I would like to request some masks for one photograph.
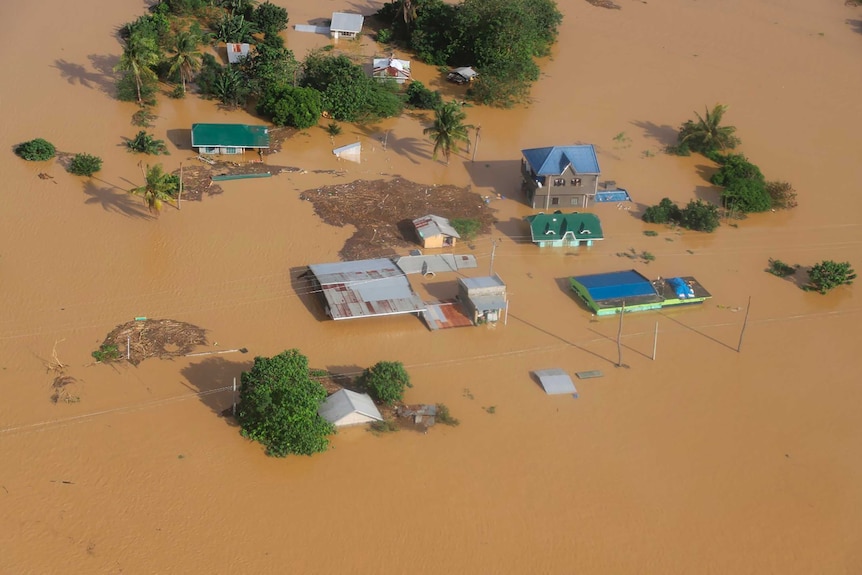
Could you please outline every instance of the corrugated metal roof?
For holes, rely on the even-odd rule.
[[[558,240],[563,239],[568,232],[579,240],[603,240],[603,233],[600,220],[595,214],[587,213],[575,213],[563,214],[560,210],[550,214],[541,213],[525,217],[525,220],[530,223],[532,239],[533,242]]]
[[[457,74],[467,80],[469,80],[478,75],[478,74],[473,68],[469,67],[460,67],[452,70],[449,74]]]
[[[394,260],[396,264],[405,274],[453,272],[463,269],[475,269],[478,265],[475,256],[471,255],[435,254],[437,255],[407,256],[398,257]]]
[[[345,389],[343,389],[329,396],[323,403],[318,410],[318,414],[331,423],[336,424],[345,417],[353,413],[358,413],[376,421],[382,421],[383,418],[370,396],[366,394],[361,394]]]
[[[459,278],[459,281],[463,283],[468,290],[471,289],[487,288],[492,287],[500,287],[505,288],[505,284],[497,274],[489,276],[470,278]]]
[[[226,124],[197,123],[192,125],[191,134],[192,147],[232,147],[255,148],[269,148],[270,140],[267,126],[260,125]]]
[[[233,64],[248,56],[250,48],[250,44],[246,43],[227,43],[226,47],[229,63]]]
[[[409,79],[411,74],[411,66],[410,61],[395,59],[397,58],[383,58],[381,59],[373,59],[373,66],[372,75],[377,78]]]
[[[330,30],[340,32],[360,33],[364,22],[364,17],[360,14],[338,12],[334,12],[331,19]]]
[[[600,170],[594,146],[590,144],[585,145],[565,146],[559,146],[522,150],[523,155],[536,175],[540,176],[561,175],[570,164],[575,172],[581,174],[599,174]]]
[[[451,225],[448,219],[434,215],[427,215],[413,220],[413,224],[417,231],[420,237],[425,238],[441,235],[454,237],[460,239],[460,235]]]
[[[635,270],[623,271],[572,277],[572,279],[582,285],[596,302],[653,295],[658,295],[651,281]]]
[[[310,265],[309,269],[320,284],[331,317],[336,320],[363,317],[421,312],[425,310],[425,305],[411,287],[405,274],[389,259],[378,259]]]
[[[538,370],[533,372],[538,379],[543,388],[548,395],[561,394],[574,394],[577,398],[577,390],[571,378],[564,370],[555,368],[556,369]]]
[[[504,296],[494,295],[488,295],[486,296],[469,296],[470,301],[478,312],[482,312],[489,311],[502,310],[506,308],[506,300]]]

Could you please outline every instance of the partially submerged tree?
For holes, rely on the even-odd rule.
[[[402,400],[406,388],[412,387],[408,373],[401,362],[380,361],[370,368],[365,369],[360,379],[361,383],[365,386],[372,397],[377,401],[391,405]]]
[[[287,9],[267,1],[255,7],[252,18],[258,30],[268,36],[276,35],[287,28],[289,19]]]
[[[161,163],[151,167],[148,165],[145,173],[146,183],[142,186],[134,188],[129,192],[142,197],[150,212],[155,213],[159,213],[164,202],[171,201],[175,199],[179,190],[179,178],[173,175],[164,172]]]
[[[734,148],[741,142],[735,135],[736,128],[732,126],[723,126],[721,122],[727,109],[726,105],[716,104],[711,111],[707,108],[703,117],[695,111],[696,120],[688,120],[681,126],[678,136],[678,144],[670,150],[679,155],[687,155],[692,151],[708,156]]]
[[[849,262],[837,262],[830,260],[824,260],[811,267],[808,271],[809,283],[805,288],[808,291],[816,291],[822,294],[825,294],[833,289],[842,285],[849,285],[853,283],[857,276]]]
[[[458,152],[460,143],[469,143],[469,134],[468,129],[473,127],[462,122],[467,118],[460,105],[454,102],[450,102],[442,105],[435,110],[435,117],[432,125],[424,129],[423,133],[429,135],[434,143],[432,157],[436,160],[439,153],[443,155],[448,166],[450,155],[453,151]]]
[[[159,51],[155,40],[148,36],[133,32],[126,41],[123,52],[117,65],[115,71],[125,72],[131,75],[134,79],[137,91],[137,100],[140,105],[144,105],[144,99],[142,95],[142,83],[147,82],[155,82],[157,78],[153,69],[160,61]]]
[[[719,158],[721,165],[720,169],[714,174],[710,180],[715,185],[725,187],[721,195],[724,206],[743,213],[761,212],[769,210],[772,206],[772,200],[767,190],[765,178],[758,167],[752,163],[742,154],[730,154]]]
[[[95,173],[101,170],[102,164],[102,159],[99,157],[94,155],[83,153],[79,153],[74,156],[69,164],[68,171],[74,175],[85,176],[91,176]]]
[[[319,92],[311,88],[294,87],[288,84],[283,84],[270,87],[256,105],[258,113],[268,118],[275,124],[281,126],[292,126],[300,129],[304,129],[314,126],[318,123],[322,110],[321,96]]]
[[[322,385],[310,378],[307,358],[296,349],[292,349],[270,358],[256,356],[252,369],[241,374],[240,402],[236,411],[243,435],[264,445],[268,455],[282,457],[291,454],[310,455],[327,450],[329,442],[327,436],[334,432],[334,427],[317,413],[326,396],[326,392]]]
[[[48,160],[54,157],[56,153],[55,146],[43,138],[37,138],[17,145],[14,149],[15,154],[24,159],[30,161],[43,161]]]
[[[170,52],[171,56],[168,61],[170,64],[170,74],[175,75],[179,75],[182,87],[182,93],[186,94],[186,82],[191,81],[195,72],[200,68],[202,55],[198,48],[201,39],[194,33],[190,31],[183,31],[178,33],[174,39],[173,45]]]
[[[717,206],[701,200],[691,200],[682,210],[672,201],[668,198],[663,198],[659,204],[648,207],[641,218],[648,223],[672,223],[696,231],[712,232],[721,224]]]
[[[126,145],[129,150],[138,153],[142,153],[152,155],[169,154],[166,145],[164,141],[156,138],[144,130],[140,130],[135,137],[126,141]]]

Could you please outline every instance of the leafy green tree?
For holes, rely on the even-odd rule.
[[[243,15],[237,15],[225,14],[217,23],[215,29],[215,35],[218,40],[228,43],[233,43],[250,42],[253,40],[252,35],[254,30],[251,22],[247,21]]]
[[[842,285],[850,285],[857,277],[849,262],[837,262],[830,260],[824,260],[811,267],[808,271],[809,279],[809,284],[804,288],[808,291],[816,291],[822,294],[825,294],[833,289]]]
[[[382,361],[369,368],[365,369],[360,379],[361,384],[365,386],[371,396],[377,401],[391,405],[402,400],[405,389],[412,386],[408,373],[401,362]]]
[[[674,222],[679,222],[681,219],[681,213],[679,207],[668,198],[663,198],[658,205],[648,207],[642,217],[645,222],[662,224]]]
[[[720,225],[720,219],[718,207],[698,199],[690,201],[687,206],[680,211],[680,224],[684,227],[695,231],[712,232]]]
[[[14,150],[15,154],[24,159],[30,161],[44,161],[52,158],[56,155],[56,150],[53,144],[41,138],[37,138],[17,145]]]
[[[439,91],[432,91],[427,88],[419,80],[415,80],[410,83],[405,93],[407,104],[415,108],[432,110],[442,105],[443,101]]]
[[[84,153],[79,153],[74,156],[69,164],[68,171],[74,175],[85,176],[91,176],[102,169],[102,159],[97,156]]]
[[[472,127],[463,123],[466,116],[460,105],[454,102],[449,102],[436,109],[434,121],[431,126],[423,130],[424,134],[430,135],[434,145],[432,157],[436,160],[439,153],[443,153],[447,166],[452,151],[458,151],[460,142],[469,143],[469,136],[468,129]]]
[[[270,86],[257,105],[258,113],[270,119],[274,124],[282,126],[291,126],[301,129],[312,127],[318,123],[322,110],[322,104],[320,92],[312,88],[294,87],[288,84]]]
[[[262,32],[267,36],[276,35],[287,28],[289,19],[287,9],[267,1],[255,7],[253,14],[253,20],[258,30]]]
[[[160,62],[160,55],[155,40],[149,37],[133,33],[126,41],[123,53],[114,71],[127,72],[134,78],[137,91],[137,100],[140,106],[145,104],[142,95],[142,83],[147,81],[156,82],[156,75],[152,68]]]
[[[217,75],[213,86],[214,94],[225,106],[236,107],[246,102],[249,91],[244,79],[240,72],[229,66],[220,69]]]
[[[726,105],[716,104],[711,112],[707,107],[704,117],[695,111],[697,120],[688,120],[680,128],[676,150],[681,155],[686,155],[689,150],[708,155],[734,148],[741,142],[735,135],[736,128],[732,126],[721,126],[723,116],[727,109]]]
[[[182,92],[184,95],[186,91],[186,82],[191,80],[195,72],[200,69],[202,53],[197,49],[200,43],[200,38],[190,31],[182,31],[177,34],[170,52],[172,56],[169,58],[170,66],[170,73],[174,75],[178,74],[181,80]]]
[[[140,130],[135,137],[126,141],[126,145],[129,150],[138,153],[142,153],[152,155],[158,155],[160,154],[169,155],[166,145],[164,141],[156,138],[144,130]]]
[[[322,385],[310,378],[307,358],[296,349],[292,349],[270,358],[256,356],[252,369],[241,374],[240,401],[238,405],[237,416],[243,435],[264,445],[268,455],[282,457],[289,454],[308,455],[325,451],[329,443],[327,436],[334,432],[333,426],[318,414],[318,409],[326,397],[326,392]]]
[[[292,51],[285,48],[281,36],[275,35],[266,37],[264,42],[257,45],[256,50],[239,64],[239,69],[245,78],[250,94],[256,97],[261,97],[270,87],[283,84],[295,79],[299,65]]]
[[[171,201],[175,198],[179,190],[179,179],[172,175],[164,172],[161,163],[151,167],[148,165],[146,171],[146,183],[142,186],[134,188],[129,192],[142,197],[150,212],[159,213],[164,202]]]
[[[721,167],[710,179],[711,183],[725,188],[722,192],[722,199],[726,207],[730,207],[743,213],[761,212],[769,210],[772,206],[772,201],[766,186],[765,178],[757,166],[748,161],[746,157],[740,154],[731,154],[720,157]]]

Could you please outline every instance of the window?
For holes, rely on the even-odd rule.
[[[220,148],[216,147],[203,147],[201,151],[205,154],[218,154]]]
[[[552,199],[551,197],[551,205],[557,206],[558,204],[559,206],[559,200],[561,200],[557,197],[553,197]]]
[[[232,155],[241,153],[242,148],[232,147],[226,147],[224,151],[225,155],[226,154]]]
[[[579,187],[582,186],[582,182],[581,178],[573,178],[571,181],[571,185]]]
[[[579,206],[580,204],[580,197],[572,197],[570,201],[571,205],[574,206]]]
[[[566,184],[566,182],[564,178],[556,178],[554,181],[554,186],[565,186]]]

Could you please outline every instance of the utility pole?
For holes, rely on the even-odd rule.
[[[623,327],[623,316],[625,312],[625,300],[623,300],[621,309],[620,314],[620,318],[619,322],[617,339],[618,355],[618,360],[617,367],[622,367],[622,351],[621,338]]]
[[[749,315],[751,299],[751,296],[749,296],[748,304],[747,305],[746,312],[738,343],[737,352],[741,352],[741,349],[743,340],[743,336],[746,328]]]
[[[476,127],[475,134],[475,140],[472,153],[471,163],[475,161],[476,154],[477,152],[480,134],[481,127],[480,125]]]
[[[234,377],[233,380],[233,399],[232,414],[235,418],[236,414],[236,377]]]
[[[180,166],[180,178],[178,194],[177,199],[177,209],[180,210],[181,197],[183,189],[183,165],[181,161]]]
[[[655,325],[654,342],[652,357],[652,360],[655,361],[656,357],[657,346],[658,328],[658,323],[657,321]]]
[[[494,265],[495,253],[497,245],[497,241],[496,240],[492,240],[492,251],[490,259],[489,274],[491,276],[493,276],[493,269]]]

